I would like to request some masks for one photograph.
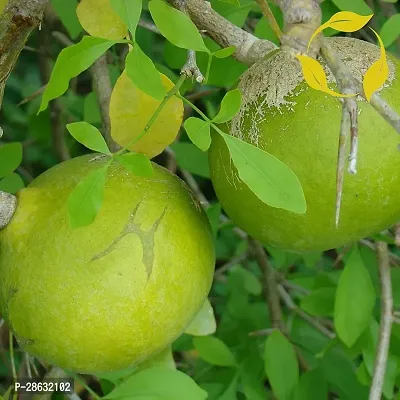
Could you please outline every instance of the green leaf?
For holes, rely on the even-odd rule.
[[[358,248],[355,246],[350,256],[340,277],[337,289],[334,313],[334,322],[336,331],[341,340],[349,347],[353,345],[369,324],[376,299],[374,287],[369,274],[360,255]]]
[[[236,47],[234,46],[228,46],[230,47],[223,48],[216,51],[212,53],[216,58],[220,58],[220,59],[229,57],[230,56],[235,53],[236,49]]]
[[[178,166],[184,169],[193,174],[206,178],[210,178],[208,159],[207,153],[203,152],[198,148],[191,143],[183,142],[176,142],[170,146],[175,154],[176,159]]]
[[[101,115],[99,106],[96,94],[93,92],[91,92],[85,97],[84,102],[84,121],[85,121],[92,124],[101,123]]]
[[[292,170],[285,164],[272,155],[256,147],[228,134],[222,134],[227,145],[234,163],[238,171],[240,179],[265,203],[273,207],[280,208],[300,214],[304,214],[307,210],[307,206],[302,187],[300,182]]]
[[[9,143],[4,145],[0,147],[0,178],[8,175],[12,173],[20,164],[22,160],[22,147],[21,143],[17,142],[12,142],[14,143]]]
[[[254,273],[247,269],[239,265],[233,266],[230,270],[231,275],[235,274],[239,280],[243,283],[244,288],[248,293],[256,296],[262,294],[262,286],[260,281]]]
[[[207,151],[211,143],[210,123],[201,119],[193,117],[189,117],[184,123],[184,127],[190,139],[197,147],[203,151]]]
[[[235,375],[224,392],[220,395],[218,396],[218,400],[237,400],[237,389],[238,384],[239,374],[235,374]]]
[[[103,137],[98,129],[92,125],[86,122],[76,122],[76,123],[67,124],[67,128],[71,135],[77,141],[89,149],[98,152],[105,154],[110,155],[112,154],[109,149]]]
[[[397,14],[393,15],[385,22],[380,31],[380,36],[385,46],[386,47],[390,46],[400,35],[400,14]]]
[[[210,364],[220,366],[235,366],[236,362],[234,357],[228,346],[221,340],[214,336],[205,336],[201,337],[195,337],[193,340],[194,347],[198,350],[199,356]]]
[[[242,98],[241,93],[239,89],[235,89],[228,92],[224,97],[221,103],[221,107],[219,112],[215,118],[214,116],[213,123],[223,123],[229,121],[236,115],[240,108]]]
[[[74,40],[78,38],[83,29],[79,21],[77,16],[76,11],[78,4],[78,0],[68,0],[67,2],[64,0],[51,0],[51,4],[54,10],[64,26],[68,32],[69,36]]]
[[[169,41],[176,46],[182,48],[205,52],[209,52],[197,28],[188,16],[182,12],[170,6],[161,0],[151,0],[149,4],[149,9],[155,23],[160,30],[162,35]]]
[[[213,309],[208,299],[207,298],[202,307],[198,313],[187,328],[186,327],[185,333],[195,336],[204,336],[214,334],[216,330],[216,322],[214,314]]]
[[[110,0],[111,6],[116,13],[118,14],[121,19],[127,26],[132,35],[134,41],[135,39],[135,34],[137,25],[139,21],[142,9],[142,0]]]
[[[265,371],[274,394],[278,400],[291,400],[292,398],[293,392],[299,380],[299,368],[296,354],[292,345],[280,331],[274,331],[268,336],[265,346]]]
[[[6,176],[2,179],[0,181],[0,191],[7,192],[7,193],[16,194],[17,192],[25,187],[25,185],[23,181],[19,175],[15,173],[11,173],[11,174]]]
[[[301,304],[301,308],[310,314],[316,316],[329,316],[333,315],[335,303],[335,298],[336,288],[329,287],[325,287],[316,290],[312,292],[306,297],[302,299]]]
[[[91,224],[95,219],[99,210],[100,210],[103,199],[103,191],[105,184],[107,171],[109,164],[100,169],[93,171],[80,181],[78,184],[68,197],[68,209],[70,225],[73,228],[83,227]]]
[[[295,389],[294,396],[294,400],[323,400],[328,399],[328,386],[325,378],[323,372],[319,369],[314,369],[316,370],[309,371],[301,375],[298,385]]]
[[[169,368],[161,367],[154,367],[140,371],[127,379],[110,393],[102,398],[107,399],[119,398],[124,397],[132,399],[155,400],[159,399],[168,400],[203,400],[207,399],[207,393],[198,386],[192,378],[180,371]]]
[[[176,370],[176,365],[175,363],[171,346],[168,346],[159,353],[145,360],[145,361],[138,365],[138,371],[150,368],[156,367],[163,367],[171,369]]]
[[[49,81],[43,94],[42,100],[39,111],[40,112],[46,109],[50,101],[62,95],[67,91],[70,79],[71,79],[87,69],[103,54],[114,44],[119,42],[88,36],[84,36],[79,43],[68,47],[61,51],[57,59]]]
[[[350,0],[352,1],[344,0],[332,0],[332,1],[340,10],[345,11],[349,11],[362,15],[369,15],[373,14],[373,12],[370,7],[366,4],[365,0]]]
[[[219,228],[219,224],[221,213],[221,205],[218,203],[216,203],[211,205],[205,210],[210,223],[213,234],[214,240],[216,240],[217,234]]]
[[[162,83],[161,76],[159,72],[154,65],[152,60],[141,50],[137,43],[136,43],[126,58],[126,70],[127,74],[137,88],[152,97],[158,100],[162,100],[166,94],[166,90]]]
[[[153,168],[151,162],[147,156],[143,154],[131,152],[123,155],[117,156],[116,155],[116,159],[128,170],[134,174],[138,176],[149,177],[153,175]]]

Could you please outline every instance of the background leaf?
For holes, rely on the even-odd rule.
[[[200,357],[209,363],[213,365],[224,366],[235,366],[236,362],[234,357],[232,353],[226,344],[218,338],[214,336],[204,336],[200,337],[194,337],[193,342],[194,346],[198,352]]]
[[[51,0],[51,4],[64,26],[67,30],[70,37],[74,40],[78,38],[81,33],[83,29],[77,17],[76,11],[78,4],[78,0],[69,0],[66,3],[65,0]]]
[[[380,36],[385,47],[387,47],[391,45],[400,35],[400,13],[398,14],[392,15],[383,25],[380,31]]]
[[[11,143],[5,144],[0,147],[0,178],[8,175],[12,173],[20,164],[22,160],[22,145],[18,142]]]
[[[292,399],[293,393],[299,379],[299,368],[296,354],[292,345],[279,331],[274,331],[268,336],[265,346],[265,371],[274,394],[278,400],[288,400]]]
[[[0,181],[0,191],[7,192],[7,193],[16,194],[17,192],[25,187],[25,185],[21,177],[16,173],[10,173],[12,174],[6,176],[2,179]]]
[[[216,330],[216,322],[214,314],[213,309],[208,299],[207,298],[202,307],[198,313],[188,327],[186,328],[185,333],[195,336],[204,336],[214,334]]]
[[[374,287],[367,269],[366,269],[357,247],[354,247],[340,278],[336,294],[334,317],[335,328],[340,339],[349,347],[353,345],[369,324],[376,298]],[[351,297],[351,302],[348,301]]]

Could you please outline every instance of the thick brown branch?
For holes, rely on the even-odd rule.
[[[264,57],[264,56],[278,47],[275,44],[266,40],[261,40],[249,33],[243,30],[230,22],[213,10],[209,2],[201,0],[185,0],[184,5],[187,13],[200,31],[203,31],[222,47],[236,46],[236,51],[233,56],[241,62],[250,65]],[[178,9],[182,9],[182,0],[168,0],[171,5]]]
[[[1,105],[3,94],[1,88],[4,84],[13,69],[18,57],[24,46],[30,34],[39,24],[43,17],[44,10],[49,0],[9,0],[7,5],[0,19],[0,105]]]

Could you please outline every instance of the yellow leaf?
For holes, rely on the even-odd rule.
[[[386,56],[385,48],[383,43],[380,37],[376,31],[371,28],[370,29],[374,32],[378,39],[380,46],[381,52],[380,59],[370,66],[364,76],[363,83],[363,87],[365,96],[368,102],[374,93],[383,86],[387,79],[389,74],[389,69]]]
[[[368,16],[362,16],[358,14],[351,12],[347,11],[343,11],[335,14],[331,17],[329,21],[320,26],[314,33],[311,38],[309,42],[308,47],[309,48],[313,39],[326,28],[331,28],[339,31],[348,32],[354,32],[359,30],[367,24],[373,16],[373,14]]]
[[[303,55],[297,55],[296,57],[298,58],[301,64],[304,78],[307,84],[312,88],[326,93],[336,97],[352,97],[356,94],[348,94],[348,95],[337,93],[329,88],[325,72],[321,64],[316,60],[310,57]]]
[[[124,23],[111,7],[110,0],[82,0],[79,4],[76,10],[78,18],[83,28],[92,36],[114,40],[119,40],[125,38],[128,33],[127,27]]]
[[[136,137],[140,135],[161,102],[144,93],[138,89],[124,71],[118,80],[115,86],[111,97],[110,106],[111,134],[114,140],[120,145],[125,147],[132,143]],[[174,95],[166,104],[146,134],[134,144],[129,146],[129,150],[147,155],[150,159],[159,154],[174,141],[179,131],[183,118],[184,107],[182,101]],[[174,85],[165,75],[160,74],[164,86],[168,92]]]

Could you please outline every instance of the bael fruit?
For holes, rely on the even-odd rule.
[[[0,313],[8,322],[22,348],[41,359],[66,369],[87,373],[101,372],[122,369],[139,362],[159,352],[179,336],[201,308],[211,287],[215,259],[213,241],[208,221],[201,207],[181,180],[162,167],[153,164],[154,172],[151,178],[136,177],[114,161],[108,170],[103,203],[96,220],[89,226],[73,230],[69,227],[67,211],[67,198],[81,178],[104,166],[108,158],[86,155],[60,164],[47,171],[18,193],[18,208],[10,223],[0,234]]]
[[[336,172],[342,104],[335,98],[310,88],[304,81],[300,65],[292,53],[281,50],[251,67],[242,77],[239,85],[243,98],[240,112],[233,120],[231,126],[222,128],[234,135],[267,151],[289,166],[301,181],[307,203],[307,212],[301,215],[266,205],[239,179],[237,171],[229,157],[228,149],[220,135],[214,133],[209,153],[211,176],[216,193],[227,214],[237,225],[262,242],[289,251],[300,252],[325,250],[338,247],[383,230],[400,220],[400,154],[398,150],[399,136],[391,126],[365,101],[359,101],[359,135],[358,172],[355,176],[345,173],[342,203],[339,225],[335,225]],[[353,72],[361,79],[370,65],[380,58],[380,50],[376,46],[356,39],[346,38],[330,38],[329,43]],[[389,61],[390,77],[380,94],[395,110],[400,111],[400,63],[392,57]],[[328,79],[334,83],[333,75],[328,72]]]

